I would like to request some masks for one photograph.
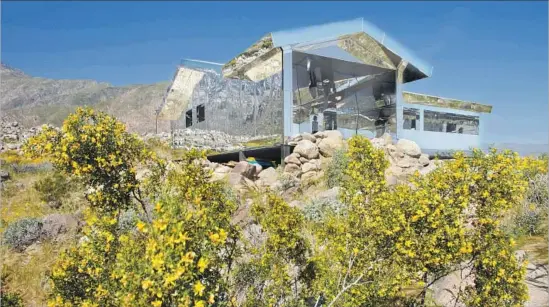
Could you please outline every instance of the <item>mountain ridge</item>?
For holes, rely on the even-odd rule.
[[[130,131],[141,133],[154,132],[156,127],[155,110],[160,106],[165,93],[169,85],[168,81],[151,84],[140,84],[121,86],[114,86],[109,83],[92,80],[54,79],[31,76],[20,70],[1,62],[0,71],[1,76],[0,99],[0,106],[2,110],[2,119],[16,121],[27,127],[31,127],[44,124],[51,124],[60,126],[65,117],[80,106],[91,106],[99,110],[108,112],[125,123]],[[158,121],[158,131],[169,131],[169,122]]]

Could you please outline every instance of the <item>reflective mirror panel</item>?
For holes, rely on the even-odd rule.
[[[313,132],[325,130],[340,130],[345,138],[359,133],[368,137],[378,137],[386,132],[396,134],[396,98],[395,71],[390,69],[299,52],[293,52],[293,79],[294,133]]]
[[[451,113],[447,113],[424,110],[424,130],[427,131],[453,133],[477,135],[479,134],[479,116],[471,116]]]

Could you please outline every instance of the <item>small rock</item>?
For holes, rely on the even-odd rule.
[[[430,164],[420,170],[419,169],[419,173],[422,175],[425,175],[431,172],[437,168],[437,165],[434,163],[430,163]]]
[[[319,150],[317,146],[312,142],[308,140],[303,140],[299,142],[298,142],[297,146],[294,148],[294,152],[299,154],[299,155],[308,159],[314,159],[318,158],[319,154]]]
[[[403,158],[405,159],[398,160],[397,165],[398,167],[405,168],[410,168],[412,165],[411,161],[409,159]]]
[[[338,187],[334,187],[330,189],[319,193],[318,192],[317,198],[331,199],[336,200],[339,194],[340,188]]]
[[[297,143],[303,139],[303,135],[299,134],[301,135],[298,135],[292,138],[291,141],[295,142]]]
[[[308,162],[309,160],[303,157],[300,157],[299,160],[302,164]]]
[[[244,176],[238,173],[235,173],[231,172],[228,176],[228,180],[229,184],[233,186],[237,191],[241,192],[255,187],[255,184],[251,180]]]
[[[298,200],[295,200],[291,201],[288,205],[291,207],[302,209],[304,207],[304,203]]]
[[[312,160],[308,162],[303,164],[301,167],[301,171],[304,173],[320,170],[320,165],[319,160]],[[317,161],[319,162],[314,162]]]
[[[11,178],[10,177],[10,176],[8,172],[4,170],[0,170],[0,181],[3,182]]]
[[[21,146],[21,144],[15,143],[10,143],[6,144],[7,149],[10,150],[18,150]]]
[[[218,165],[215,169],[214,173],[226,174],[230,172],[231,172],[232,168],[224,165]]]
[[[284,172],[286,173],[295,174],[300,173],[301,169],[298,165],[291,163],[287,163],[284,168]]]
[[[294,152],[294,153],[291,154],[287,156],[284,160],[285,163],[292,163],[297,165],[301,165],[303,163],[300,161],[300,157],[299,154]]]
[[[425,166],[429,165],[430,163],[429,156],[426,154],[421,154],[419,158],[419,161],[420,165]]]
[[[316,143],[316,137],[313,135],[309,133],[305,132],[301,134],[302,139],[304,140],[308,140],[314,143],[315,141]]]
[[[402,139],[400,139],[397,143],[396,148],[400,151],[407,155],[415,158],[419,158],[421,154],[421,150],[419,146],[414,142],[410,140]]]

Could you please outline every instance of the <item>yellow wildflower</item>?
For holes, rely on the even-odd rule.
[[[199,281],[197,281],[194,285],[193,290],[194,288],[194,294],[198,296],[202,296],[205,289],[205,286]]]

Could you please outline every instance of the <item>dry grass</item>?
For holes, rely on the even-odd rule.
[[[48,273],[56,260],[61,250],[65,249],[66,243],[43,242],[35,248],[31,248],[22,254],[8,249],[3,245],[1,252],[3,264],[3,274],[7,274],[7,287],[10,292],[18,293],[22,298],[25,306],[45,306],[45,301],[48,290]]]
[[[5,229],[6,225],[16,220],[26,217],[40,217],[53,212],[53,210],[44,204],[40,199],[39,194],[33,187],[33,183],[47,175],[44,171],[40,173],[29,173],[19,174],[11,180],[6,183],[6,189],[2,193],[0,213],[1,220],[0,227],[0,233]],[[18,185],[22,185],[21,189]]]
[[[517,243],[520,250],[524,250],[528,253],[528,257],[530,262],[536,264],[549,264],[549,257],[548,244],[547,237],[539,236],[526,236],[519,239]]]

